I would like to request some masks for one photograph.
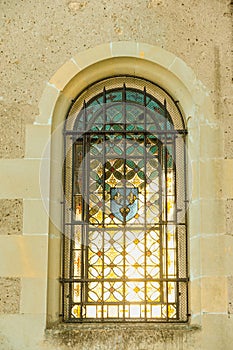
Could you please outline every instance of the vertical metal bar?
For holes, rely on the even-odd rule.
[[[124,181],[124,206],[125,208],[126,200],[126,151],[126,87],[124,83],[123,87],[122,96],[122,111],[123,115],[124,127],[125,134],[122,135],[124,139],[124,171],[123,169],[124,175],[123,179]],[[124,216],[123,229],[123,247],[124,251],[123,260],[123,277],[125,281],[126,275],[125,276],[126,267],[126,254],[125,256],[126,250],[126,220],[126,216]],[[123,320],[125,320],[125,310],[126,302],[125,304],[126,298],[126,282],[123,282]]]
[[[82,196],[82,209],[81,218],[82,222],[81,231],[81,279],[82,281],[80,287],[80,318],[82,321],[83,317],[83,304],[85,300],[84,299],[84,288],[83,281],[85,276],[84,275],[85,259],[84,255],[85,249],[85,237],[86,237],[85,233],[85,229],[86,229],[84,224],[86,212],[85,209],[85,198],[84,200],[85,192],[85,183],[86,179],[84,175],[85,171],[84,165],[85,151],[85,139],[83,136],[82,141],[82,165],[81,163],[82,169],[82,186],[81,190]]]
[[[86,186],[85,190],[86,196],[86,209],[85,222],[86,220],[85,229],[85,278],[86,279],[88,278],[89,266],[88,260],[89,240],[89,227],[90,221],[89,208],[90,202],[89,204],[90,198],[90,194],[89,190],[90,188],[89,184],[90,176],[90,136],[88,133],[85,138],[85,149],[86,147],[85,158],[86,162],[85,163],[85,178]],[[85,282],[85,303],[89,302],[88,301],[88,282]]]
[[[102,277],[104,280],[104,248],[105,228],[105,192],[106,172],[106,132],[102,135],[103,139],[102,138],[103,145],[103,181],[102,186],[103,190],[102,199],[103,200],[102,205],[102,225],[104,229],[102,231]],[[106,111],[106,90],[104,86],[103,93],[103,108],[104,126],[105,131],[106,129],[106,122],[107,118]],[[102,307],[101,305],[102,311],[101,310],[102,315],[102,319],[104,319],[104,281],[101,282],[102,296],[101,301]]]
[[[167,203],[168,199],[167,194],[167,158],[168,154],[167,149],[167,113],[166,98],[164,101],[164,107],[165,127],[165,145],[164,149],[165,157],[165,163],[164,161],[165,167],[165,184],[164,188],[165,194],[165,223],[164,227],[165,233],[165,241],[166,261],[166,279],[167,277],[166,286],[166,318],[168,322],[168,319],[168,273],[168,242],[167,235],[168,215],[168,208]]]
[[[83,224],[84,238],[83,244],[84,252],[83,251],[84,258],[83,263],[84,267],[84,271],[83,294],[83,299],[82,314],[82,318],[84,315],[84,304],[85,306],[85,313],[86,311],[86,304],[88,300],[88,282],[85,281],[88,277],[88,251],[89,239],[88,235],[89,231],[89,182],[88,184],[89,178],[90,165],[89,144],[89,138],[87,134],[84,137],[84,160],[85,158],[84,165],[83,181],[84,195],[84,199],[85,203],[84,208],[84,226]],[[87,132],[88,121],[87,118],[87,105],[85,99],[84,101],[83,107],[84,111],[84,127]]]
[[[71,233],[70,238],[70,252],[69,271],[69,278],[72,279],[73,277],[73,269],[74,265],[73,256],[73,247],[74,233],[73,229],[74,225],[74,183],[75,175],[74,177],[75,167],[75,146],[74,137],[69,137],[72,141],[71,150],[72,148],[71,162],[72,160],[71,172],[72,170],[72,182],[71,187],[72,185],[71,194],[71,206],[70,210],[71,210],[70,216],[71,220],[70,233]],[[69,282],[69,317],[71,320],[71,308],[73,304],[73,282]]]
[[[164,210],[163,205],[164,207],[163,192],[163,178],[164,160],[163,145],[161,141],[162,140],[157,139],[158,149],[158,165],[159,187],[159,224],[158,228],[159,232],[159,240],[160,244],[159,249],[160,253],[159,256],[160,260],[159,262],[160,274],[159,272],[160,278],[160,302],[164,304],[164,286],[162,281],[161,281],[164,277],[164,265],[163,261],[164,249],[163,242],[164,238],[163,236],[164,226],[163,222]]]
[[[144,316],[146,321],[147,319],[147,214],[146,216],[147,211],[146,207],[147,199],[147,138],[146,129],[147,125],[146,121],[147,117],[146,108],[146,88],[145,86],[143,91],[144,103],[144,114],[143,112],[144,118],[144,134],[143,132],[144,138],[144,260],[144,277],[145,281],[144,282],[144,309],[145,307]],[[140,133],[139,136],[140,138]]]
[[[188,278],[189,263],[188,258],[188,248],[189,250],[188,241],[187,222],[188,219],[187,214],[188,216],[187,207],[188,202],[187,195],[187,169],[188,171],[187,164],[187,159],[186,140],[186,136],[184,133],[183,137],[184,153],[184,178],[185,206],[185,242],[186,262],[186,266],[185,277]],[[187,318],[188,320],[189,310],[189,303],[188,305],[189,299],[189,293],[188,284],[186,281],[186,295],[187,293],[186,302],[186,308]]]
[[[178,254],[179,254],[178,250],[179,238],[178,229],[179,231],[179,226],[177,222],[177,167],[176,146],[176,141],[177,135],[175,134],[176,135],[171,135],[173,142],[172,141],[173,149],[173,178],[174,194],[175,202],[174,200],[175,214],[174,212],[175,218],[175,227],[173,227],[173,231],[175,228],[175,246],[176,244],[175,251],[175,258],[176,270],[176,274],[175,278],[179,280],[179,259]],[[176,282],[176,293],[175,297],[176,309],[176,319],[179,319],[179,282]]]
[[[65,289],[65,285],[64,281],[65,275],[65,269],[67,268],[65,265],[65,253],[66,245],[65,236],[66,224],[65,226],[66,218],[66,192],[66,145],[66,135],[65,133],[63,138],[64,142],[63,146],[64,154],[64,163],[63,182],[63,221],[62,244],[62,280],[63,278],[62,287],[62,321],[66,320],[65,319],[65,295],[64,297]]]

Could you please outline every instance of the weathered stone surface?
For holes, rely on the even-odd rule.
[[[225,137],[224,152],[225,158],[233,159],[233,117],[226,117],[224,121],[224,139]]]
[[[226,233],[233,236],[233,199],[228,199],[226,202]]]
[[[21,199],[0,199],[0,235],[22,234],[23,220],[23,203]]]
[[[10,3],[2,1],[0,6],[3,16],[2,37],[3,43],[2,56],[1,85],[2,93],[1,100],[4,104],[4,109],[9,112],[7,122],[4,111],[2,122],[2,149],[0,153],[0,157],[22,157],[24,153],[24,123],[30,123],[38,113],[38,102],[42,94],[45,81],[50,79],[60,66],[75,54],[87,48],[112,41],[125,40],[138,41],[160,46],[173,53],[185,61],[194,71],[198,78],[206,85],[212,96],[215,103],[215,113],[220,117],[226,113],[225,102],[230,98],[231,74],[231,11],[230,0],[218,1],[220,0],[206,1],[185,0],[179,3],[175,0],[165,0],[161,1],[149,0],[107,1],[103,0],[95,1],[64,0],[58,2],[43,0],[39,2],[28,0],[19,2],[14,0]]]
[[[12,278],[8,277],[4,278],[2,276],[0,279],[0,314],[14,314],[19,313],[20,305],[20,293],[21,287],[20,278]]]
[[[228,276],[228,314],[233,314],[233,276]]]
[[[48,349],[54,348],[59,349],[67,349],[71,348],[77,350],[85,350],[89,349],[96,350],[107,350],[111,349],[122,350],[150,350],[173,349],[178,348],[184,341],[185,343],[186,336],[190,336],[194,333],[199,334],[199,328],[185,326],[181,327],[172,326],[167,327],[163,325],[158,326],[150,325],[112,325],[106,326],[91,325],[71,327],[66,327],[55,330],[50,330],[46,331],[46,339],[45,344],[47,344]]]

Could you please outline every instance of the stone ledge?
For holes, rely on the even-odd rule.
[[[46,334],[61,334],[67,332],[74,332],[99,330],[103,329],[108,330],[143,330],[166,331],[191,331],[200,330],[201,326],[197,324],[191,324],[187,322],[179,323],[151,322],[145,323],[147,322],[136,322],[114,323],[112,322],[100,323],[95,322],[91,323],[90,322],[86,323],[77,323],[79,322],[71,323],[57,323],[50,327],[48,327],[45,331]]]
[[[146,323],[142,324],[136,323],[129,323],[121,324],[110,323],[106,324],[78,324],[60,324],[51,329],[47,329],[45,332],[45,343],[50,346],[52,344],[55,346],[67,346],[74,349],[95,349],[96,339],[98,338],[99,349],[103,350],[116,349],[121,350],[126,349],[126,343],[127,345],[127,350],[130,343],[133,346],[134,350],[145,349],[160,349],[163,344],[171,343],[175,345],[178,345],[187,332],[201,331],[201,327],[199,326],[187,324],[154,324]]]

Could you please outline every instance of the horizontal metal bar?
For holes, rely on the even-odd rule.
[[[98,229],[98,231],[104,231],[102,230],[112,231],[110,230],[114,231],[117,229],[128,229],[130,230],[131,228],[140,230],[141,228],[144,232],[144,226],[135,226],[132,224],[131,226],[127,226],[123,225],[122,226],[118,225],[116,229],[116,227],[108,227],[107,223],[106,226],[107,227],[99,227],[99,224],[95,224],[97,225],[91,224],[90,231]],[[177,227],[178,226],[186,226],[186,224],[184,223],[177,223],[174,221],[169,221],[166,223],[160,223],[153,226],[147,226],[146,230],[153,229],[155,229],[161,226],[165,226],[164,225]],[[74,221],[71,223],[65,223],[66,226],[73,226],[77,225],[83,226],[87,225],[90,226],[90,223],[86,222],[78,221]],[[92,228],[93,226],[93,230]]]
[[[142,134],[156,136],[157,134],[160,135],[167,135],[188,134],[188,131],[184,129],[178,129],[176,130],[156,131],[134,130],[131,131],[127,130],[122,130],[118,131],[112,130],[106,130],[94,131],[88,130],[78,131],[68,130],[64,131],[64,135],[79,136],[85,135],[89,135],[94,136],[92,135],[107,134],[124,134],[128,135],[139,134],[144,135]]]
[[[125,323],[130,322],[131,324],[136,323],[163,323],[170,323],[185,324],[188,322],[188,318],[187,320],[183,320],[168,318],[155,318],[157,317],[151,318],[128,318],[130,317],[124,318],[119,318],[121,317],[117,318],[91,318],[81,318],[83,319],[77,318],[72,318],[64,320],[65,323],[94,323],[98,323],[100,324],[104,322],[105,323],[111,323],[115,322],[120,323]]]
[[[137,278],[139,279],[131,278],[117,278],[119,279],[111,278],[107,279],[102,278],[94,279],[87,278],[83,279],[79,278],[60,278],[59,282],[60,281],[62,283],[76,283],[95,282],[97,283],[102,282],[174,282],[181,283],[185,282],[185,283],[189,281],[189,278],[170,278],[152,279],[154,278],[143,279]]]

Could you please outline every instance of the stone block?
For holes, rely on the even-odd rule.
[[[190,273],[191,279],[193,279],[199,277],[201,274],[201,246],[200,237],[196,236],[196,237],[191,238],[190,243]]]
[[[226,339],[225,335],[226,319],[226,315],[216,314],[204,314],[202,318],[202,331],[200,335],[202,340],[201,341],[201,346],[200,350],[230,350],[231,348],[230,344],[228,343],[228,339]]]
[[[229,235],[233,236],[233,199],[228,199],[226,202],[226,233]]]
[[[46,314],[19,314],[9,315],[5,314],[0,316],[0,331],[4,336],[5,339],[4,346],[1,350],[8,350],[5,344],[9,344],[9,350],[51,350],[51,348],[46,348],[43,343],[44,334],[44,330],[46,326]],[[61,349],[57,348],[56,350]]]
[[[190,303],[191,315],[200,315],[201,313],[201,278],[196,278],[196,279],[191,281],[190,284]]]
[[[22,159],[0,159],[0,190],[1,198],[40,198],[39,170],[40,166],[40,161],[33,159],[28,160]]]
[[[45,314],[46,312],[47,291],[46,286],[47,286],[47,282],[46,278],[22,278],[21,283],[21,288],[20,309],[20,313],[25,314]]]
[[[207,236],[201,238],[201,271],[202,275],[206,276],[206,275],[210,276],[223,275],[225,274],[225,257],[224,253],[225,245],[225,237],[222,233],[218,235],[205,235]]]
[[[39,235],[40,236],[0,236],[0,276],[6,277],[10,276],[14,277],[41,278],[45,277],[47,272],[47,236],[43,236]]]
[[[21,158],[24,156],[25,144],[25,123],[32,123],[36,113],[38,111],[31,106],[22,104],[20,105],[11,100],[9,103],[0,103],[0,128],[1,132],[0,137],[0,158],[6,158],[4,159],[15,158]]]
[[[29,124],[27,125],[26,126],[26,137],[25,154],[25,158],[40,158],[45,155],[44,154],[45,147],[47,146],[50,140],[50,126],[44,125],[33,125]]]
[[[44,202],[40,200],[32,200],[28,199],[30,200],[24,200],[23,204],[24,208],[23,230],[24,235],[25,234],[48,234],[48,225],[49,219],[48,212],[45,210],[49,207],[45,208]]]
[[[22,199],[0,199],[0,235],[7,235],[22,234],[23,222],[23,206]]]
[[[169,67],[169,68],[175,75],[181,79],[186,86],[190,89],[193,87],[196,81],[196,77],[195,77],[194,73],[191,68],[186,65],[182,60],[177,57],[176,57],[172,63]]]
[[[74,56],[73,57],[74,62],[76,63],[80,70],[81,69],[82,69],[97,62],[101,61],[108,58],[112,57],[111,46],[111,44],[107,43],[109,44],[103,44],[98,46],[94,49],[90,49],[79,53]]]
[[[222,183],[222,187],[223,197],[229,199],[233,198],[233,183],[232,179],[233,169],[233,159],[224,159],[223,164],[222,174],[223,178]]]
[[[201,125],[200,130],[200,152],[201,158],[218,158],[223,157],[223,131],[221,126],[216,123],[215,124],[203,125]]]
[[[79,73],[80,69],[80,68],[77,63],[73,60],[70,60],[68,61],[58,69],[54,76],[50,79],[50,84],[54,85],[55,88],[61,91],[62,91],[69,82],[75,75]],[[50,93],[49,97],[51,95]],[[51,101],[52,103],[52,98]],[[42,108],[42,103],[41,106]]]
[[[126,41],[122,41],[118,42],[114,42],[110,43],[110,45],[112,56],[116,56],[117,57],[122,56],[129,57],[127,56],[132,56],[137,57],[138,55],[138,45],[136,42]]]
[[[200,232],[205,234],[209,234],[224,233],[226,225],[225,220],[225,201],[220,199],[204,199],[200,201]]]
[[[213,276],[209,277],[203,277],[201,283],[201,292],[202,308],[202,312],[207,313],[227,313],[227,281],[225,276]]]
[[[228,314],[233,314],[233,276],[228,276],[227,280],[228,288]]]
[[[231,159],[233,158],[233,117],[227,117],[225,118],[224,119],[224,154],[226,158]]]
[[[217,159],[209,159],[207,160],[202,160],[200,163],[200,198],[209,199],[217,198],[221,198],[222,196],[222,176],[223,160]]]
[[[39,103],[39,115],[36,119],[36,123],[41,124],[50,124],[54,108],[60,93],[60,90],[53,84],[47,83],[40,100]]]
[[[19,313],[20,307],[20,299],[21,287],[20,278],[2,277],[0,277],[0,314],[15,314]]]

